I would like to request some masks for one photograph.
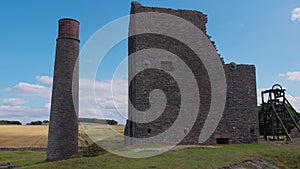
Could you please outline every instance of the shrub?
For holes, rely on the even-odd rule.
[[[102,148],[95,143],[92,143],[91,145],[86,148],[82,150],[80,154],[82,154],[83,157],[93,157],[105,154],[107,151]]]

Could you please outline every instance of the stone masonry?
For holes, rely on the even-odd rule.
[[[127,123],[125,129],[125,144],[130,145],[137,143],[132,138],[149,138],[160,134],[170,128],[177,118],[181,104],[181,94],[180,89],[176,81],[169,73],[177,70],[176,63],[167,59],[171,58],[163,53],[157,55],[147,55],[139,54],[132,56],[130,55],[140,51],[153,48],[164,50],[177,55],[183,61],[188,65],[194,75],[199,88],[200,103],[199,111],[194,124],[190,131],[186,135],[180,144],[199,144],[199,136],[209,112],[211,101],[211,85],[208,73],[203,63],[200,59],[195,59],[195,54],[188,46],[176,39],[166,36],[158,34],[149,34],[145,33],[129,37],[128,44],[129,57],[128,61],[129,65],[128,76],[131,81],[129,81],[129,104],[131,103],[134,107],[129,107]],[[227,92],[225,109],[222,118],[215,131],[204,144],[229,143],[249,143],[258,141],[259,136],[256,89],[256,74],[254,65],[237,65],[233,63],[229,64],[222,63],[225,72],[227,87]],[[210,37],[206,33],[207,16],[201,12],[186,10],[176,10],[161,8],[145,7],[134,1],[131,7],[131,14],[147,12],[157,12],[171,14],[189,21],[201,30],[209,39]],[[164,92],[167,99],[166,107],[161,115],[150,122],[144,123],[134,122],[133,117],[137,115],[135,109],[143,112],[148,110],[151,106],[149,99],[150,94],[154,89],[159,89]],[[140,64],[149,68],[137,74],[132,73],[139,69]],[[132,19],[129,27],[129,31],[140,28],[136,25],[132,23]],[[160,69],[155,69],[151,68],[151,64],[160,64]],[[200,48],[203,43],[203,41],[195,42]],[[172,142],[172,140],[159,140],[165,143]],[[179,129],[178,133],[183,132],[187,132],[183,129]]]
[[[47,160],[53,161],[54,160],[62,160],[67,159],[78,152],[78,102],[79,68],[78,64],[79,48],[79,22],[69,18],[59,20],[59,30],[56,47],[56,54],[55,61],[53,85],[51,107],[48,142],[47,153]]]

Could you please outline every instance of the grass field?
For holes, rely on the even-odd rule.
[[[3,148],[10,148],[31,147],[46,147],[47,145],[48,126],[44,125],[34,126],[29,125],[25,126],[17,125],[0,125],[0,147]]]
[[[300,168],[300,143],[282,144],[261,143],[245,145],[227,145],[220,148],[215,148],[195,147],[177,151],[171,151],[154,157],[141,159],[127,158],[122,157],[108,153],[97,157],[85,158],[76,158],[68,160],[55,162],[45,162],[46,155],[45,151],[0,151],[0,164],[9,162],[12,164],[16,164],[20,166],[24,169],[50,169],[54,168],[59,169],[69,169],[80,168],[84,169],[95,168],[126,168],[131,169],[154,168],[174,168],[178,169],[201,168],[216,168],[226,166],[230,164],[237,163],[247,159],[262,158],[267,160],[281,168],[288,169],[288,168],[295,169]]]
[[[194,168],[215,168],[227,166],[231,164],[242,162],[244,160],[256,158],[262,158],[272,163],[281,168],[290,168],[295,169],[300,168],[300,142],[288,143],[268,143],[265,142],[261,143],[242,145],[225,145],[220,148],[194,147],[181,150],[167,152],[154,157],[137,159],[133,158],[127,158],[108,153],[97,157],[81,158],[78,157],[67,160],[55,162],[49,162],[45,161],[46,157],[46,151],[0,151],[0,164],[4,164],[8,163],[17,165],[24,169],[47,169],[58,168],[66,169],[81,168],[85,169],[94,168],[128,168],[132,169],[149,168],[175,168],[179,169]],[[45,147],[47,143],[47,138],[48,126],[0,126],[0,147]],[[89,139],[84,131],[90,134],[94,134],[100,140],[107,136],[111,136],[111,131],[117,131],[117,133],[123,133],[124,127],[122,126],[114,126],[111,128],[107,126],[92,124],[82,124],[80,128],[80,144]]]
[[[81,123],[81,126],[84,130],[85,135],[89,137],[85,139],[97,143],[103,147],[108,150],[111,150],[120,149],[124,147],[124,126],[118,125],[111,125],[113,126],[97,124],[89,123]]]
[[[47,147],[48,131],[48,125],[0,125],[0,148],[15,148],[34,147],[45,148]],[[83,127],[94,130],[97,129],[98,133],[104,133],[100,130],[112,130],[108,126],[100,125],[83,124],[83,125],[79,127],[79,146],[86,146],[85,140],[89,140],[88,139],[83,128]],[[112,126],[113,129],[120,133],[122,133],[124,129],[124,126]]]

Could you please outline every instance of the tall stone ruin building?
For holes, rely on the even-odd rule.
[[[200,106],[195,122],[180,144],[199,144],[199,136],[209,112],[211,104],[211,86],[208,74],[202,61],[193,59],[195,54],[183,43],[173,38],[158,34],[145,33],[136,35],[129,37],[128,44],[129,57],[128,61],[129,93],[129,102],[133,107],[129,106],[127,123],[125,129],[125,144],[128,145],[136,144],[133,138],[150,138],[164,132],[171,127],[178,117],[178,109],[180,109],[180,88],[176,85],[176,81],[167,74],[181,68],[175,66],[176,64],[162,53],[158,55],[146,55],[140,54],[137,52],[149,49],[159,49],[171,52],[176,55],[187,64],[192,71],[194,75],[199,88]],[[256,85],[256,74],[254,65],[236,64],[225,64],[220,60],[225,73],[227,93],[224,111],[221,119],[212,135],[203,144],[210,144],[223,143],[227,144],[236,143],[249,143],[258,141],[259,135],[257,104]],[[136,14],[148,12],[156,12],[174,15],[190,22],[197,27],[210,39],[206,32],[207,16],[201,12],[186,10],[177,10],[162,8],[146,7],[134,1],[131,7],[131,14]],[[164,92],[167,99],[166,107],[160,116],[148,122],[135,122],[134,117],[139,113],[147,111],[151,106],[149,99],[150,94],[154,89],[159,89]],[[133,30],[138,30],[142,24],[134,24],[131,17],[129,32]],[[141,67],[148,67],[141,72],[136,74],[134,72]],[[184,128],[179,128],[177,133],[182,133],[187,132]],[[194,43],[202,47],[202,40]],[[159,69],[152,69],[152,65],[158,65]],[[163,143],[173,142],[171,140],[162,140]],[[154,23],[158,27],[163,26],[158,23]],[[150,19],[143,22],[152,22]],[[186,112],[186,116],[189,116],[189,112]],[[134,111],[136,109],[140,112]]]
[[[67,159],[78,152],[78,112],[79,68],[78,62],[79,52],[79,22],[73,19],[66,18],[59,20],[59,30],[56,47],[56,53],[54,70],[54,74],[51,106],[47,153],[47,160],[62,160]]]

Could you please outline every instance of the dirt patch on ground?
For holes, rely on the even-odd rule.
[[[162,147],[148,148],[137,148],[133,149],[134,152],[149,151],[158,151],[165,152],[170,150],[171,151],[176,151],[188,148],[194,147],[203,148],[201,149],[208,148],[213,148],[211,149],[218,148],[222,148],[222,146],[215,146],[209,145],[205,146],[193,145],[177,145],[175,146],[166,146]]]
[[[254,158],[256,159],[244,160],[243,162],[236,164],[234,164],[224,167],[218,169],[267,169],[265,168],[270,169],[281,169],[279,168],[267,161],[263,159],[258,158]]]
[[[222,148],[222,146],[218,146],[208,145],[200,145],[202,146],[198,145],[178,145],[174,147],[170,150],[174,150],[175,151],[184,149],[194,147],[198,147],[203,149],[206,148],[212,148],[213,149],[218,148]]]

